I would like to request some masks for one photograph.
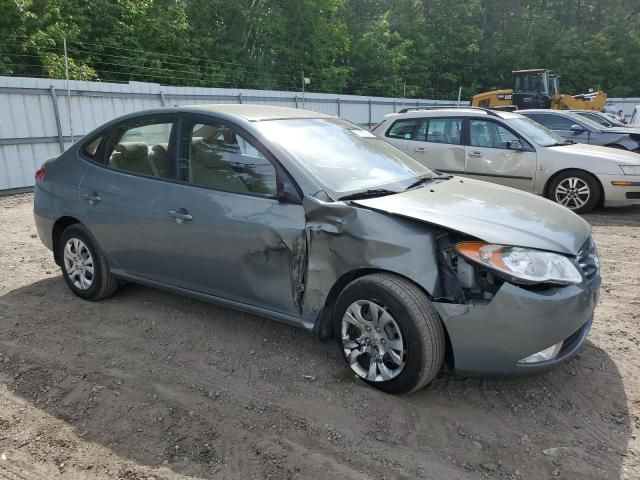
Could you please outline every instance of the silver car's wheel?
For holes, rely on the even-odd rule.
[[[572,169],[561,172],[553,177],[547,191],[548,198],[557,203],[566,207],[576,213],[586,213],[597,207],[603,194],[603,191],[598,179],[588,172],[576,169]]]
[[[557,184],[554,194],[556,202],[572,210],[577,210],[583,208],[589,201],[592,194],[590,186],[583,179],[576,177],[567,177]]]
[[[67,240],[64,249],[64,267],[69,278],[75,287],[81,290],[87,290],[93,285],[94,277],[94,263],[93,258],[88,248],[83,241],[77,238],[71,238]]]
[[[401,373],[405,365],[405,359],[406,349],[400,328],[393,317],[385,307],[370,300],[359,300],[352,303],[346,311],[342,319],[342,343],[346,359],[353,371],[359,376],[371,382],[381,382],[391,380]]]

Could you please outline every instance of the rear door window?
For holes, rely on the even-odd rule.
[[[446,117],[444,118],[432,118],[424,119],[417,132],[415,140],[436,143],[459,145],[462,143],[461,137],[462,131],[462,118]]]
[[[563,117],[559,115],[541,114],[535,114],[529,115],[529,119],[530,118],[546,127],[547,128],[553,130],[570,130],[571,126],[575,124],[573,120]]]
[[[106,151],[106,165],[110,168],[126,172],[160,178],[173,178],[169,147],[173,126],[173,122],[166,119],[145,119],[132,122],[128,122],[116,128],[111,138]]]

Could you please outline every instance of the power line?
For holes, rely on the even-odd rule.
[[[252,74],[246,70],[252,70],[257,71],[253,75],[262,77],[262,79],[272,81],[282,81],[293,84],[297,78],[298,73],[292,71],[288,76],[287,71],[276,73],[268,71],[259,67],[255,66],[226,62],[221,62],[193,57],[164,54],[142,50],[135,50],[119,47],[103,46],[106,48],[116,48],[128,51],[134,51],[143,52],[149,55],[169,56],[186,60],[191,61],[214,65],[219,68],[220,75],[225,77],[229,76],[229,70],[234,76],[243,75],[243,76]],[[170,65],[177,65],[192,68],[202,66],[180,62],[173,62],[162,59],[153,59],[109,54],[101,52],[91,51],[82,47],[73,46],[72,50],[75,54],[99,57],[107,56],[111,58],[132,60],[138,62],[159,62]],[[139,65],[133,65],[111,62],[105,62],[101,60],[95,59],[91,63],[98,63],[98,64],[149,70],[153,69],[164,70],[164,67],[150,67]],[[54,46],[36,47],[30,46],[30,48],[46,49],[48,53],[63,53],[56,51]],[[227,68],[220,68],[219,65],[232,65],[238,67],[237,71]],[[14,54],[8,54],[8,56],[19,56],[40,57],[40,55]],[[17,44],[0,43],[0,45],[17,48],[22,46]],[[212,73],[206,72],[198,72],[203,75],[209,75]],[[100,46],[97,44],[88,44]]]
[[[151,70],[162,70],[166,71],[167,67],[150,67],[132,64],[126,64],[111,62],[107,62],[97,59],[92,62],[102,65],[120,66],[129,68]],[[208,75],[209,74],[221,75],[224,77],[228,77],[230,72],[237,75],[248,74],[242,69],[233,70],[225,69],[220,69],[214,72],[208,72],[200,70],[185,70],[191,72],[195,71],[199,74]],[[275,75],[277,74],[265,71],[258,74],[260,75],[278,79],[284,79],[297,80],[297,76]],[[152,62],[155,60],[146,59],[142,59],[126,56],[97,54],[111,57],[119,59],[127,59],[146,62]],[[202,68],[203,66],[198,65],[172,62],[165,62],[160,59],[161,64],[178,65],[188,67],[191,69],[198,68]],[[82,53],[90,53],[88,52],[79,52]]]

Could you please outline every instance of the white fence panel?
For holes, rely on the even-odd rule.
[[[640,106],[640,98],[608,98],[606,105],[606,111],[621,112],[627,121],[629,120],[633,112],[635,106]]]
[[[70,147],[72,138],[76,140],[102,124],[124,114],[158,107],[218,103],[236,103],[265,104],[307,109],[339,116],[365,126],[379,122],[387,114],[411,106],[445,104],[452,106],[453,102],[415,100],[314,93],[306,93],[303,100],[301,92],[265,91],[256,90],[162,86],[158,84],[135,82],[125,84],[79,81],[69,81],[69,95],[65,80],[18,77],[0,77],[0,192],[32,187],[34,183],[33,173],[45,159]]]

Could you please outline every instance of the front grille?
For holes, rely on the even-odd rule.
[[[596,247],[591,237],[590,236],[580,250],[576,259],[585,278],[589,281],[597,277],[599,269],[599,259]]]

